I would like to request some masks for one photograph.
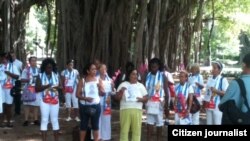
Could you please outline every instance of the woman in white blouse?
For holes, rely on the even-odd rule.
[[[129,68],[131,69],[127,69],[125,81],[120,84],[117,90],[118,92],[116,95],[116,99],[120,101],[120,141],[126,141],[130,140],[128,137],[130,130],[132,134],[132,141],[140,141],[141,139],[141,134],[142,114],[142,110],[143,102],[144,104],[147,100],[147,91],[145,87],[142,83],[138,82],[137,76],[138,76],[137,70],[133,67]]]
[[[219,109],[218,106],[220,102],[220,100],[223,96],[229,84],[227,79],[222,76],[221,73],[223,66],[220,62],[213,62],[212,65],[212,76],[208,78],[206,88],[206,92],[204,98],[204,106],[206,109],[207,121],[207,125],[221,125],[222,113]]]

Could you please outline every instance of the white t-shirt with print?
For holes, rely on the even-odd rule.
[[[204,101],[205,101],[209,102],[211,98],[212,94],[211,87],[213,87],[218,90],[226,92],[224,91],[226,91],[228,86],[229,86],[228,80],[224,77],[223,79],[221,75],[220,75],[215,78],[212,77],[212,76],[208,78],[206,88],[206,92],[204,97]],[[217,95],[214,97],[214,101],[216,105],[216,107],[217,109],[220,102],[220,97],[221,96]]]
[[[134,92],[130,92],[130,94],[132,93],[134,97],[138,97],[142,98],[147,95],[147,91],[144,85],[143,84],[138,82],[134,84],[128,83],[130,82],[124,81],[126,82],[121,83],[118,88],[117,91],[120,91],[123,87],[127,88],[124,93],[120,103],[120,109],[122,109],[120,110],[133,108],[138,109],[142,109],[143,102],[142,104],[142,102],[130,101],[126,100],[126,96],[125,95],[127,90],[132,91]],[[133,89],[130,88],[132,87]]]

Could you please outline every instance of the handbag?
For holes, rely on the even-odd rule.
[[[231,124],[248,125],[250,125],[250,110],[249,105],[247,101],[246,95],[246,91],[244,83],[242,79],[236,79],[236,81],[238,84],[240,88],[240,94],[243,98],[243,102],[247,108],[248,111],[246,112],[242,112],[236,105],[234,100],[229,100],[219,106],[219,108],[222,112],[223,113],[222,118],[222,125]]]
[[[193,100],[190,111],[191,114],[195,114],[197,112],[201,109],[201,106],[196,96],[194,94],[193,96]],[[188,100],[189,102],[189,97]]]
[[[87,106],[86,109],[86,111],[85,111],[87,115],[92,116],[94,116],[96,113],[96,109],[90,106]]]
[[[27,87],[26,87],[23,92],[21,99],[23,102],[31,102],[36,101],[36,93],[31,92],[29,88]]]

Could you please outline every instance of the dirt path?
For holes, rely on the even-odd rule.
[[[14,128],[12,129],[0,128],[0,141],[41,141],[41,137],[40,130],[39,132],[40,127],[35,125],[30,125],[26,127],[22,127],[23,119],[23,114],[22,112],[21,116],[15,116],[14,119],[14,124],[13,122]],[[66,116],[66,112],[61,107],[60,109],[60,117],[59,122],[61,130],[60,141],[72,141],[72,133],[73,127],[78,126],[76,125],[80,124],[75,121],[65,122]],[[119,141],[119,130],[120,132],[119,125],[119,110],[113,110],[112,115],[112,141]],[[146,141],[146,124],[142,122],[142,141]],[[51,126],[49,126],[50,129],[48,133],[48,141],[53,141],[53,133],[51,130]],[[167,141],[167,127],[164,127],[163,134],[163,141]]]

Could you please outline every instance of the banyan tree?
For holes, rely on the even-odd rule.
[[[0,45],[1,51],[7,51],[14,48],[19,57],[25,59],[25,41],[24,37],[25,33],[25,19],[30,7],[35,4],[40,6],[47,7],[48,15],[54,14],[56,18],[56,26],[55,35],[57,42],[49,46],[47,40],[46,45],[52,50],[56,50],[56,58],[59,69],[62,69],[68,59],[75,59],[77,68],[81,70],[86,63],[96,58],[107,64],[112,71],[124,67],[127,61],[132,61],[138,65],[144,62],[145,59],[149,59],[153,57],[158,57],[173,70],[181,63],[188,64],[190,60],[190,54],[191,48],[194,48],[195,52],[199,52],[200,46],[200,37],[202,25],[201,23],[204,4],[204,0],[1,0],[0,3]],[[55,13],[50,13],[48,6],[49,2],[55,4]],[[194,44],[192,39],[196,39]]]

